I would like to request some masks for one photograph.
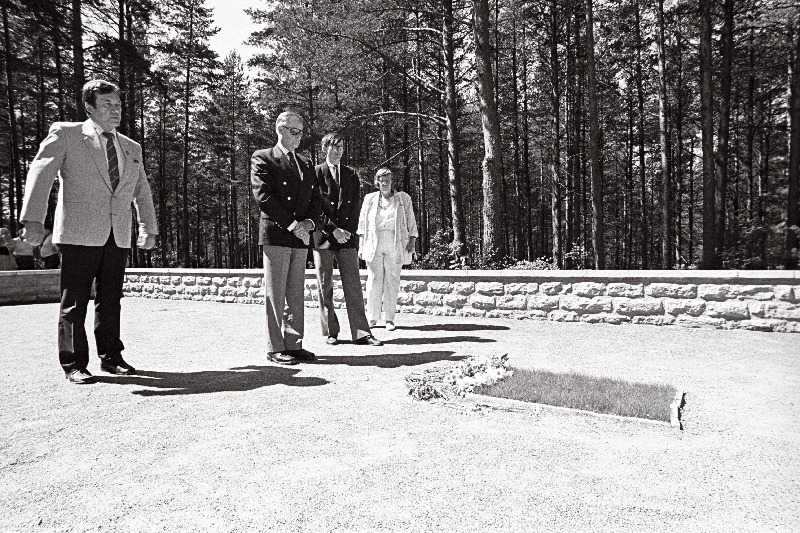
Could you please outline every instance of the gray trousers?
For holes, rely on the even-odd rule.
[[[304,331],[304,317],[305,265],[308,249],[264,245],[264,293],[266,313],[267,339],[267,351],[271,353],[301,349]]]
[[[358,266],[357,248],[345,248],[336,250],[325,249],[313,251],[317,279],[320,322],[323,336],[337,337],[340,332],[340,325],[335,312],[333,296],[333,263],[335,258],[337,262],[345,300],[352,341],[354,341],[372,334],[365,314],[364,299]]]

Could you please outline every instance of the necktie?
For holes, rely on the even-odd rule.
[[[291,151],[287,154],[291,164],[292,164],[294,169],[297,170],[301,180],[302,182],[303,177],[301,172],[297,161],[295,155],[293,151]]]
[[[113,191],[117,188],[119,181],[119,173],[117,152],[114,143],[114,135],[110,132],[103,132],[102,134],[106,139],[106,152],[108,163],[109,176]]]
[[[330,195],[333,201],[338,204],[340,187],[339,186],[338,166],[332,166],[331,169],[332,179]]]

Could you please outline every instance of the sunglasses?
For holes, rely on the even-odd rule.
[[[295,136],[302,135],[304,131],[303,129],[299,129],[285,126],[282,127],[287,130],[293,136]]]

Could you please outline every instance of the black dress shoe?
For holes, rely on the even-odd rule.
[[[315,360],[316,358],[315,354],[307,350],[303,349],[296,350],[290,350],[283,352],[293,357],[294,359],[306,361]]]
[[[326,339],[326,343],[329,345],[335,345],[339,344],[337,337],[332,336],[328,336]]]
[[[383,342],[375,338],[371,335],[367,335],[356,340],[354,344],[360,345],[379,346],[383,346]]]
[[[283,365],[292,365],[296,364],[297,360],[293,356],[286,352],[275,352],[273,353],[268,353],[267,356],[269,360],[275,363]]]
[[[108,373],[120,375],[136,375],[136,369],[130,365],[120,357],[114,358],[105,358],[101,360],[101,370]]]
[[[77,384],[88,384],[95,383],[96,381],[95,377],[88,372],[87,370],[83,369],[73,369],[66,372],[66,378],[70,383]]]

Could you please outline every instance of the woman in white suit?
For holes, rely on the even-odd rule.
[[[371,325],[375,325],[383,312],[387,330],[395,330],[394,320],[399,290],[402,265],[411,263],[418,233],[410,196],[404,192],[395,190],[391,169],[383,167],[378,170],[375,176],[375,185],[379,190],[369,194],[364,199],[360,213],[358,231],[360,239],[359,255],[367,264],[368,273],[366,289],[367,293],[367,306],[366,313]]]

